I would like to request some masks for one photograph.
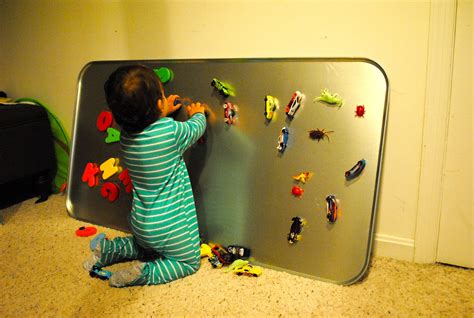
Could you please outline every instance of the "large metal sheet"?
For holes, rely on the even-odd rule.
[[[193,146],[185,155],[196,200],[200,230],[203,238],[225,245],[234,244],[250,247],[254,258],[258,263],[331,282],[349,284],[358,280],[367,269],[373,236],[388,103],[388,80],[382,68],[374,62],[366,59],[258,59],[224,60],[171,60],[92,62],[85,66],[79,78],[69,181],[68,210],[72,217],[98,224],[128,231],[127,217],[132,199],[121,184],[119,199],[111,203],[100,196],[100,185],[91,189],[80,179],[87,162],[101,163],[111,157],[120,157],[119,143],[107,144],[103,141],[107,134],[96,129],[96,121],[100,112],[107,109],[103,88],[104,80],[120,65],[142,63],[153,68],[168,67],[174,72],[174,80],[166,85],[164,91],[207,103],[215,112],[218,120],[208,125],[204,143]],[[236,96],[227,99],[239,107],[237,124],[229,127],[223,120],[223,98],[210,84],[213,77],[231,83],[236,90]],[[293,216],[301,216],[309,222],[302,232],[303,239],[292,246],[286,241]],[[307,95],[304,104],[292,122],[285,116],[285,107],[296,89]],[[303,171],[314,171],[314,177],[304,185],[304,195],[298,199],[292,196],[291,189],[294,184],[292,176]],[[339,200],[342,211],[334,225],[327,222],[325,197],[334,193]],[[344,97],[343,107],[336,107],[312,101],[325,88]],[[268,94],[277,97],[281,104],[276,117],[268,124],[264,117],[264,97]],[[344,173],[363,157],[368,165],[358,178],[349,182],[345,180]],[[290,131],[288,147],[282,155],[276,149],[278,136],[285,125]],[[330,140],[315,141],[309,138],[308,131],[317,128],[335,132],[329,134]],[[365,105],[366,112],[363,118],[355,117],[356,105]],[[184,109],[177,114],[176,120],[185,120]],[[115,175],[111,181],[121,183]]]

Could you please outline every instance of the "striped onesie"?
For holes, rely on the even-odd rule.
[[[122,156],[129,171],[133,186],[133,201],[130,216],[130,226],[133,236],[100,241],[101,253],[99,265],[105,266],[125,260],[147,259],[142,268],[141,275],[129,285],[163,284],[195,273],[200,266],[200,241],[193,193],[187,169],[182,156],[186,149],[200,138],[206,127],[206,119],[202,113],[196,113],[188,121],[180,122],[167,117],[158,120],[136,135],[122,132],[121,140]]]

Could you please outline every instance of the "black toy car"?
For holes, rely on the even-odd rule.
[[[289,233],[287,238],[289,243],[293,244],[300,240],[301,238],[301,233],[305,224],[307,223],[305,219],[298,216],[292,218],[293,223],[292,224],[290,229],[290,233]]]
[[[250,249],[244,247],[232,245],[231,245],[227,247],[227,252],[237,257],[238,258],[248,258],[250,255]]]

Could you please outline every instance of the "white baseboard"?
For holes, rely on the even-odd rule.
[[[399,260],[409,261],[413,261],[414,251],[414,240],[393,236],[382,234],[375,234],[375,237],[373,249],[373,255],[377,256],[381,256],[393,258]]]

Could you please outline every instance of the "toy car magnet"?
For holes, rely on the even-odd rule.
[[[235,123],[237,119],[237,113],[238,109],[237,105],[235,105],[229,102],[225,102],[223,106],[224,110],[224,122],[228,124],[229,125],[231,125]]]
[[[292,218],[292,223],[290,228],[290,232],[287,237],[289,243],[292,244],[296,243],[297,241],[301,240],[301,233],[303,229],[303,228],[307,223],[305,219],[298,216]]]
[[[360,175],[364,169],[366,165],[366,163],[365,159],[361,159],[349,170],[345,172],[345,177],[347,181],[354,179]]]
[[[277,148],[279,152],[283,153],[287,147],[289,135],[289,131],[288,128],[284,127],[281,130],[280,136],[279,136],[278,140],[278,144]]]
[[[277,110],[278,106],[278,100],[274,97],[270,95],[266,95],[264,99],[265,104],[264,113],[265,117],[267,121],[271,121],[273,119],[274,113]]]
[[[238,267],[234,268],[233,271],[236,275],[243,275],[248,276],[259,277],[262,273],[263,272],[262,268],[254,265],[249,264],[245,264],[245,265]]]
[[[286,107],[285,112],[291,121],[294,117],[296,113],[302,105],[303,100],[304,96],[300,91],[296,91],[292,96],[291,100],[290,101]]]
[[[338,201],[335,196],[336,195],[331,194],[326,197],[326,202],[327,202],[326,206],[327,206],[326,216],[328,220],[330,223],[334,223],[336,221],[338,214]]]
[[[228,84],[221,81],[216,78],[213,78],[211,82],[211,86],[215,87],[224,97],[232,96],[236,96],[235,95],[233,88]]]
[[[107,280],[112,276],[112,272],[102,269],[94,265],[89,273],[90,277],[98,278],[102,280]]]
[[[227,248],[228,253],[229,253],[236,256],[238,258],[246,258],[250,257],[250,249],[244,247],[232,245],[229,245]]]

